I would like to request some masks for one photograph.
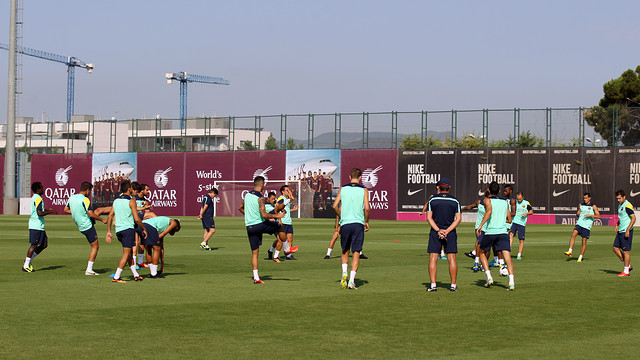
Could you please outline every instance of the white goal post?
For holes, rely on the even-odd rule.
[[[272,180],[270,179],[265,182],[265,186],[263,190],[263,196],[267,196],[269,192],[274,191],[279,198],[280,194],[280,186],[287,185],[290,187],[294,186],[294,201],[298,208],[301,209],[301,202],[300,198],[301,190],[301,180]],[[226,196],[221,192],[225,192],[230,189],[233,197],[234,193],[241,192],[241,200],[244,200],[244,195],[249,191],[253,190],[253,180],[237,181],[226,181],[222,180],[220,181],[214,181],[213,185],[221,194],[218,196]],[[218,216],[218,206],[219,198],[218,201],[214,201],[214,216]],[[297,218],[301,218],[301,211],[297,210]],[[231,185],[231,187],[225,186],[226,184]]]

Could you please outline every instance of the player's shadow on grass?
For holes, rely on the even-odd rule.
[[[619,271],[611,270],[603,269],[601,269],[599,270],[608,274],[617,274],[615,275],[619,274]]]
[[[37,269],[37,271],[43,271],[54,270],[65,267],[65,265],[54,265],[52,266],[45,267],[43,268]]]
[[[270,281],[300,281],[300,279],[279,278],[274,278],[270,275],[266,275],[259,277],[263,280]]]
[[[450,287],[450,283],[446,283],[437,281],[436,284],[437,287],[439,288]],[[428,289],[431,285],[431,283],[425,282],[424,282],[420,284],[424,286],[424,287]]]
[[[506,289],[508,289],[508,286],[502,283],[497,283],[494,279],[494,283],[490,286],[493,287],[500,287]],[[487,280],[476,280],[476,286],[483,287],[485,287],[486,281]]]
[[[168,272],[166,271],[161,274],[164,277],[170,277],[176,275],[186,275],[186,273],[184,272]]]

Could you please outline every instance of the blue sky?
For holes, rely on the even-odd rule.
[[[596,105],[601,96],[603,83],[640,64],[640,26],[636,19],[640,9],[639,1],[392,1],[91,1],[80,4],[24,0],[24,46],[76,57],[95,64],[94,74],[76,71],[76,114],[92,114],[101,119],[161,116],[167,118],[179,117],[179,85],[166,83],[164,73],[183,71],[229,79],[231,86],[189,84],[189,116],[273,114],[436,110],[529,107],[571,107]],[[50,120],[64,121],[66,102],[66,67],[60,64],[24,57],[24,78],[19,115],[39,117],[44,111]],[[0,61],[0,121],[6,121],[6,96],[7,52],[3,51]],[[0,42],[8,43],[9,1],[5,0],[0,21]]]

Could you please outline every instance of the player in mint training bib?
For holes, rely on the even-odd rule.
[[[135,238],[136,230],[143,239],[147,237],[147,233],[138,214],[136,203],[132,197],[133,191],[130,180],[125,180],[120,183],[120,188],[121,196],[114,200],[111,211],[107,220],[107,235],[106,239],[107,243],[111,243],[113,237],[111,231],[114,215],[115,219],[116,236],[121,243],[123,248],[123,254],[117,267],[113,282],[122,283],[126,282],[120,278],[125,265],[129,264],[131,270],[134,276],[134,281],[142,281],[142,277],[137,273],[135,264],[132,257],[132,249],[135,245]],[[137,230],[134,229],[134,225],[137,225]]]
[[[587,241],[590,236],[590,230],[593,224],[594,219],[600,219],[600,214],[596,205],[591,202],[591,194],[587,191],[583,196],[583,202],[578,206],[577,217],[578,215],[578,220],[572,233],[568,251],[564,252],[564,254],[571,258],[576,236],[580,235],[582,239],[582,245],[580,254],[577,262],[582,262],[586,247]]]
[[[618,214],[619,220],[615,229],[616,231],[616,235],[613,246],[613,250],[616,255],[624,264],[624,268],[622,273],[618,274],[618,276],[629,276],[630,264],[630,253],[632,245],[633,229],[636,219],[633,206],[626,200],[626,196],[624,190],[618,190],[616,193],[616,199],[618,203]]]
[[[179,220],[163,216],[156,216],[142,221],[144,228],[147,233],[147,237],[143,240],[146,250],[146,260],[149,266],[151,278],[155,278],[164,271],[164,254],[163,239],[168,234],[172,236],[181,229]],[[160,271],[158,271],[158,267],[161,257],[162,259],[162,267]]]
[[[533,210],[529,202],[525,200],[521,191],[516,193],[516,203],[515,216],[513,216],[512,223],[509,233],[510,237],[510,244],[512,244],[514,236],[518,235],[519,243],[519,249],[516,260],[521,260],[524,245],[526,225],[528,216],[533,214]]]
[[[274,234],[278,233],[281,241],[286,239],[282,226],[277,222],[268,221],[264,219],[279,219],[283,217],[284,213],[272,214],[268,214],[265,209],[265,199],[262,195],[265,183],[265,179],[261,176],[254,177],[254,189],[246,194],[243,201],[238,210],[244,215],[247,232],[252,253],[251,261],[253,270],[254,284],[262,284],[263,282],[260,278],[258,272],[258,264],[259,248],[262,243],[262,237],[263,233]],[[284,240],[285,253],[295,252],[296,250],[290,249]],[[281,262],[274,257],[275,262]]]
[[[350,181],[347,185],[342,186],[333,204],[333,208],[339,218],[342,251],[341,260],[342,273],[341,284],[341,288],[357,289],[355,282],[355,277],[359,264],[359,257],[362,250],[364,239],[364,232],[369,231],[369,219],[370,209],[368,197],[368,190],[360,184],[362,177],[362,171],[358,168],[353,168],[350,173]],[[350,250],[352,254],[351,270],[348,283],[347,282],[347,272]]]
[[[280,221],[283,227],[289,247],[293,247],[293,227],[291,215],[291,212],[298,210],[298,205],[291,206],[291,203],[295,200],[291,191],[288,185],[283,185],[280,189],[281,196],[277,200],[277,205],[281,207],[284,212],[284,216]],[[293,256],[293,254],[286,255],[286,259],[291,260],[296,260]]]
[[[31,215],[29,221],[29,243],[31,244],[28,250],[22,270],[25,272],[33,272],[34,270],[31,261],[38,255],[48,247],[48,238],[45,231],[45,223],[44,216],[57,213],[52,209],[45,209],[43,198],[40,196],[44,194],[44,188],[40,182],[35,182],[31,185],[31,189],[34,194],[30,201]]]
[[[94,213],[91,201],[89,197],[91,194],[93,186],[90,182],[85,181],[81,185],[79,193],[70,197],[64,209],[64,212],[71,215],[79,230],[86,238],[91,247],[88,264],[84,275],[100,275],[92,270],[99,248],[98,236],[94,224],[96,220],[100,221],[106,224],[107,220],[103,219]]]
[[[514,273],[514,269],[511,257],[511,249],[506,224],[511,221],[511,213],[509,210],[509,203],[505,200],[498,198],[500,185],[494,181],[489,184],[490,197],[484,199],[483,203],[486,209],[485,214],[475,234],[480,235],[482,227],[487,223],[488,224],[480,245],[480,260],[487,276],[487,281],[484,287],[489,287],[494,283],[491,275],[487,258],[492,247],[497,251],[501,252],[506,265],[509,276],[509,290],[515,290]]]

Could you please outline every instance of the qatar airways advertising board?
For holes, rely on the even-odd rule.
[[[341,184],[344,185],[350,183],[350,173],[352,168],[360,168],[362,171],[362,184],[368,189],[369,195],[369,202],[371,210],[370,219],[396,220],[397,203],[396,196],[397,189],[398,159],[398,151],[394,149],[377,150],[342,150],[341,157]]]
[[[137,157],[138,177],[138,182],[149,186],[150,191],[147,197],[152,212],[158,215],[163,215],[178,216],[184,214],[184,205],[185,183],[184,179],[185,159],[185,153],[164,153],[160,156],[153,153],[138,153]]]

